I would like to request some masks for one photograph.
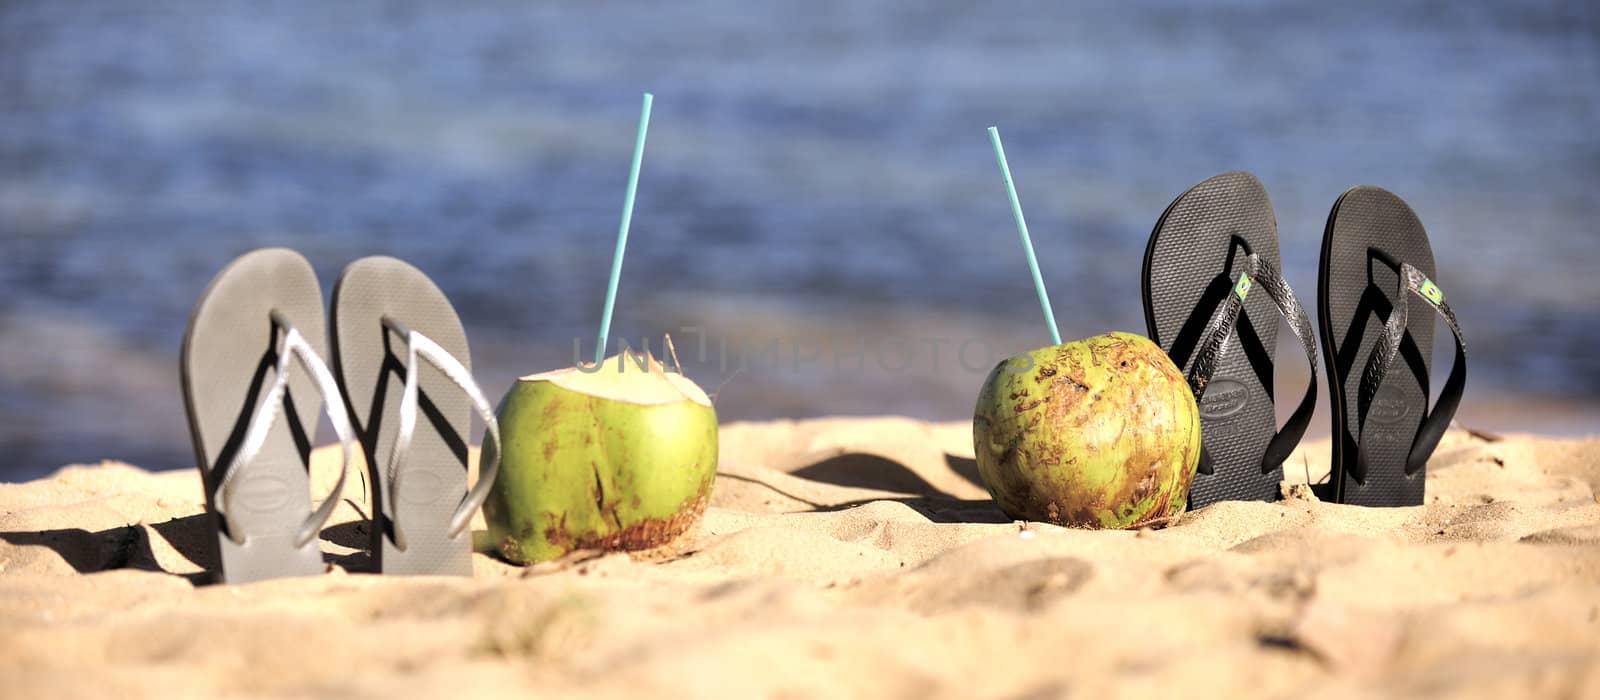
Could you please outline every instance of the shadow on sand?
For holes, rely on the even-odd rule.
[[[789,473],[794,477],[839,486],[887,491],[907,495],[902,497],[860,499],[831,503],[818,502],[788,492],[755,478],[719,472],[719,477],[755,484],[810,507],[810,512],[838,512],[876,501],[889,501],[905,504],[933,523],[1012,523],[990,499],[962,499],[936,488],[911,468],[897,461],[875,454],[854,452],[832,456]],[[947,465],[965,479],[981,486],[974,460],[946,454]]]
[[[207,514],[194,514],[152,524],[149,531],[138,525],[130,525],[92,532],[81,528],[68,528],[40,531],[0,532],[0,540],[15,546],[40,546],[50,548],[78,572],[84,574],[123,569],[159,572],[181,577],[198,586],[213,583],[219,567],[215,544],[209,541],[215,536]],[[368,524],[364,520],[327,526],[321,533],[320,540],[357,551],[347,554],[323,553],[324,561],[354,572],[370,571]],[[174,571],[162,566],[155,556],[148,533],[151,529],[199,571]]]

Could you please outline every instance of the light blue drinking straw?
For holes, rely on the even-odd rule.
[[[1005,155],[997,127],[991,126],[988,131],[1003,178],[1036,290],[1054,344],[1061,345],[1061,339],[1031,241],[1023,213]]]
[[[653,99],[653,94],[645,93],[626,191],[614,255],[609,278],[595,356],[595,363],[600,363],[604,358],[613,311],[633,209],[636,191]]]

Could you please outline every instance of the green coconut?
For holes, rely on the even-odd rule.
[[[1182,513],[1201,452],[1198,406],[1181,372],[1162,349],[1141,335],[1114,332],[1026,352],[1003,361],[989,374],[977,400],[974,419],[974,446],[979,476],[1001,509],[1012,518],[1085,528],[1131,528],[1170,520]]]
[[[576,367],[521,377],[503,399],[497,416],[504,445],[500,472],[483,507],[490,540],[505,559],[520,563],[544,562],[575,550],[645,550],[667,545],[691,528],[700,519],[708,502],[717,465],[717,419],[709,397],[693,381],[677,372],[669,372],[651,357],[628,354],[610,357],[598,366]]]

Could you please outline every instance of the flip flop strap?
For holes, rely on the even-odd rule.
[[[251,465],[259,454],[273,426],[282,413],[291,360],[296,360],[313,379],[329,418],[341,443],[342,459],[339,479],[323,503],[302,522],[294,541],[296,547],[304,546],[316,536],[336,508],[352,463],[354,436],[336,381],[325,363],[293,324],[275,310],[269,315],[274,324],[284,332],[276,354],[275,376],[264,400],[253,413],[242,444],[231,460],[214,493],[215,508],[228,525],[228,536],[235,544],[243,544],[246,538],[230,507],[233,486],[239,475]]]
[[[1409,319],[1409,301],[1414,296],[1421,299],[1443,319],[1452,332],[1455,342],[1455,355],[1451,371],[1437,401],[1420,426],[1405,465],[1405,474],[1409,476],[1422,469],[1439,442],[1458,406],[1464,390],[1466,354],[1466,344],[1456,318],[1448,304],[1441,288],[1415,266],[1401,262],[1397,293],[1380,342],[1374,349],[1364,369],[1359,390],[1359,426],[1362,433],[1354,475],[1358,483],[1364,482],[1368,474],[1365,426],[1367,415],[1399,352]]]
[[[500,461],[501,445],[497,421],[494,411],[469,371],[456,358],[430,338],[385,316],[383,325],[406,339],[408,350],[407,368],[400,409],[400,424],[387,469],[390,503],[396,503],[404,473],[403,466],[417,423],[419,359],[426,360],[440,371],[467,395],[485,425],[485,436],[495,444],[488,466],[480,466],[479,480],[464,496],[452,515],[447,533],[450,538],[456,537],[469,525],[472,514],[483,504],[497,475]],[[403,524],[391,515],[391,525],[395,546],[403,552],[408,548]]]
[[[1263,457],[1263,472],[1274,470],[1283,463],[1297,446],[1309,424],[1316,406],[1318,379],[1318,365],[1317,348],[1312,324],[1296,296],[1277,270],[1268,262],[1260,261],[1257,282],[1267,293],[1299,341],[1308,363],[1309,377],[1306,390],[1299,405],[1274,436]]]
[[[1203,396],[1229,339],[1232,335],[1245,299],[1254,284],[1253,279],[1259,268],[1260,262],[1258,256],[1250,254],[1245,257],[1245,268],[1234,281],[1231,293],[1225,296],[1220,311],[1213,316],[1202,336],[1205,340],[1200,347],[1188,379],[1190,387],[1197,401]]]
[[[1275,434],[1263,456],[1261,467],[1263,474],[1276,469],[1294,449],[1306,430],[1315,407],[1316,394],[1317,362],[1315,341],[1311,324],[1296,296],[1275,268],[1254,253],[1245,257],[1245,268],[1236,279],[1230,294],[1224,299],[1221,311],[1214,316],[1203,336],[1205,340],[1187,379],[1198,403],[1201,399],[1236,327],[1238,317],[1248,293],[1258,284],[1288,323],[1304,349],[1310,370],[1310,376],[1306,392],[1294,413]],[[1214,475],[1214,468],[1208,451],[1202,446],[1199,473]]]

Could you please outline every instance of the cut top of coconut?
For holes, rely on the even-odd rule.
[[[619,354],[605,359],[600,366],[571,367],[523,376],[518,381],[529,382],[548,381],[564,389],[592,396],[642,405],[657,405],[674,403],[686,399],[708,407],[712,406],[710,399],[698,385],[678,371],[668,372],[662,364],[649,355],[635,355],[623,356]],[[639,365],[641,358],[645,363],[644,368]]]

